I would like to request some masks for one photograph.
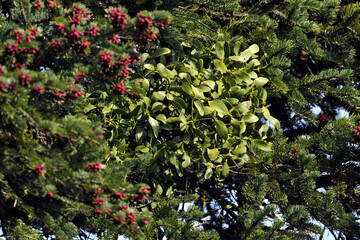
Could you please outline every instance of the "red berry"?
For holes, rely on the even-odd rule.
[[[37,164],[34,169],[34,173],[38,175],[42,174],[45,170],[45,168],[44,167],[39,165],[40,164]]]
[[[291,150],[292,153],[296,155],[297,153],[298,155],[299,151],[296,147],[292,147],[294,148]]]

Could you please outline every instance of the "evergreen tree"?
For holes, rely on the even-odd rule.
[[[314,239],[322,236],[326,228],[338,239],[360,239],[360,228],[358,222],[359,203],[357,154],[360,129],[357,117],[336,118],[337,109],[343,108],[356,116],[358,101],[358,44],[359,4],[355,1],[278,0],[155,1],[139,0],[131,2],[119,1],[130,10],[116,7],[116,1],[82,1],[95,14],[91,19],[84,5],[63,1],[63,8],[55,1],[2,1],[1,63],[1,139],[3,143],[1,159],[1,206],[1,225],[7,237],[52,235],[65,239],[83,235],[87,232],[97,233],[99,238],[116,238],[119,233],[135,238],[158,239],[165,237],[169,239]],[[316,115],[310,110],[314,107],[321,107],[321,114]],[[172,14],[170,27],[168,14],[158,9],[170,10]],[[145,197],[149,190],[142,182],[151,186],[151,197]],[[12,209],[10,216],[4,209]],[[269,128],[269,122],[277,128]]]
[[[358,212],[358,186],[359,178],[354,175],[357,171],[357,159],[356,136],[358,129],[354,127],[355,116],[348,119],[337,119],[336,115],[339,109],[346,109],[351,114],[357,114],[359,102],[358,75],[359,56],[358,51],[359,2],[355,1],[230,1],[193,1],[177,2],[169,1],[142,1],[149,8],[166,9],[172,12],[172,25],[162,31],[160,45],[177,50],[177,56],[192,54],[194,47],[203,51],[210,50],[216,41],[228,41],[232,47],[235,42],[240,42],[242,47],[258,44],[264,57],[259,60],[265,66],[260,72],[270,80],[266,87],[269,97],[270,111],[281,123],[284,132],[277,136],[274,143],[274,153],[258,157],[261,164],[247,168],[251,173],[266,174],[269,178],[264,182],[266,199],[276,203],[279,208],[278,214],[284,217],[286,224],[291,223],[304,226],[303,231],[299,226],[286,228],[295,229],[301,234],[320,233],[309,219],[317,220],[328,228],[338,238],[359,238]],[[220,208],[213,204],[214,196],[207,195],[198,205],[206,207],[213,220],[207,229],[217,229],[223,239],[241,235],[235,232],[228,236],[232,229],[244,232],[238,223],[225,228],[223,222],[231,219],[215,215]],[[234,185],[239,174],[229,175],[225,192],[231,193],[233,189],[241,189],[242,185]],[[231,201],[246,204],[245,197],[240,194]],[[273,228],[279,230],[283,223],[274,220]],[[316,115],[311,111],[315,107],[320,107],[321,113]],[[327,134],[334,137],[319,140]],[[251,212],[262,207],[251,204],[254,208]],[[238,211],[233,211],[233,216],[239,216]],[[212,185],[207,182],[203,185],[208,188]],[[305,225],[302,219],[306,219],[310,225]],[[216,192],[215,187],[207,192]],[[284,235],[294,237],[289,232]],[[270,233],[269,238],[276,236]],[[346,139],[339,137],[347,135]]]
[[[85,238],[92,233],[101,238],[109,238],[121,234],[141,238],[141,227],[148,225],[151,218],[145,204],[150,187],[143,184],[130,182],[126,178],[128,169],[110,160],[114,154],[114,148],[109,149],[106,127],[100,120],[84,113],[91,111],[92,106],[87,104],[87,99],[93,97],[89,92],[97,90],[105,97],[106,92],[101,92],[98,86],[109,89],[121,85],[118,81],[126,79],[129,71],[129,66],[139,59],[138,54],[134,50],[134,45],[143,46],[156,37],[154,30],[147,26],[140,28],[143,19],[139,13],[138,21],[127,16],[124,9],[116,8],[108,9],[106,15],[96,21],[92,18],[90,11],[80,4],[75,4],[65,9],[57,0],[45,2],[44,1],[1,1],[0,86],[0,136],[1,142],[0,169],[0,222],[3,234],[7,239],[22,239],[27,238],[42,239],[42,237],[64,239]],[[166,17],[166,13],[158,14]],[[114,57],[117,61],[111,62]]]

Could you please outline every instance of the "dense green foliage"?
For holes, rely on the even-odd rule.
[[[279,0],[252,0],[178,1],[166,0],[102,1],[84,0],[75,5],[72,1],[37,1],[15,0],[1,2],[1,28],[0,125],[0,218],[4,236],[13,239],[29,236],[36,238],[55,236],[60,239],[87,238],[90,233],[105,239],[116,239],[119,234],[137,239],[269,239],[320,239],[328,231],[337,239],[360,239],[358,162],[360,127],[357,119],[359,100],[358,82],[360,5],[357,1]],[[346,109],[351,117],[338,118],[338,109]],[[320,113],[314,114],[314,108],[320,109]]]

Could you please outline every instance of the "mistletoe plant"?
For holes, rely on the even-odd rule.
[[[128,77],[130,66],[138,61],[138,52],[135,47],[143,48],[156,38],[157,30],[155,26],[163,27],[169,18],[165,12],[154,13],[154,18],[147,13],[141,14],[134,18],[129,17],[124,9],[119,7],[108,9],[106,15],[100,19],[93,19],[90,11],[80,4],[74,4],[71,9],[63,8],[56,0],[43,2],[39,0],[33,2],[25,0],[2,2],[0,40],[0,142],[0,202],[1,206],[0,217],[4,237],[18,239],[31,236],[35,238],[54,236],[60,239],[71,239],[91,233],[96,233],[100,237],[122,234],[129,235],[139,234],[140,228],[150,223],[150,215],[144,204],[151,187],[139,183],[133,184],[126,180],[127,168],[105,162],[111,154],[104,136],[106,130],[100,121],[92,121],[85,115],[83,109],[89,109],[84,100],[98,85],[105,88],[122,87],[121,82]],[[121,88],[124,93],[129,91]]]

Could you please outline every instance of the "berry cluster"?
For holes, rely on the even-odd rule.
[[[106,54],[105,51],[103,51],[99,54],[100,58],[100,63],[103,67],[105,69],[110,67],[113,59],[113,53]]]
[[[34,54],[38,51],[37,50],[36,48],[19,48],[19,44],[23,43],[24,38],[23,40],[24,33],[21,31],[15,30],[13,31],[15,35],[12,39],[17,41],[17,42],[13,44],[7,45],[4,50],[4,56],[9,58],[12,59],[12,69],[19,69],[23,68],[25,64],[26,64],[29,57],[29,54]],[[30,35],[25,38],[25,41],[30,42],[31,42],[33,38],[37,35],[37,28],[34,28],[30,29]]]
[[[50,51],[55,52],[59,52],[62,46],[61,41],[60,43],[60,39],[57,39],[51,43],[50,47]]]
[[[0,65],[0,76],[4,74],[5,71],[4,70]]]
[[[109,42],[116,44],[120,42],[119,38],[120,40],[120,37],[118,36],[113,34],[111,38],[107,37],[106,38],[108,41],[109,39]]]
[[[31,36],[36,37],[38,33],[38,28],[31,28],[30,30]]]
[[[0,82],[0,91],[3,91],[6,85],[6,83],[4,82]]]
[[[44,4],[39,0],[36,1],[38,2],[34,4],[34,7],[38,10],[42,9],[41,8],[41,4],[42,5]]]
[[[79,39],[82,34],[82,33],[77,30],[77,28],[72,28],[68,34],[67,37],[71,42],[75,42]]]
[[[147,29],[139,33],[136,37],[136,41],[141,44],[149,44],[150,42],[150,40],[154,40],[158,38],[157,37],[155,34],[154,30]]]
[[[136,193],[137,194],[132,194],[129,196],[131,200],[137,202],[142,201],[146,199],[146,195],[149,193],[150,187],[151,186],[146,186],[148,187],[138,189]]]
[[[73,77],[75,80],[75,82],[76,84],[85,79],[85,73],[81,72],[79,72],[78,75],[73,75]]]
[[[7,87],[6,88],[8,92],[12,92],[15,88],[15,83],[12,83]]]
[[[292,154],[296,155],[300,152],[299,151],[296,147],[293,147],[292,151],[291,149]]]
[[[99,205],[105,205],[104,200],[104,198],[97,198],[93,200],[93,204],[94,206]]]
[[[138,16],[136,22],[136,27],[143,30],[144,29],[149,28],[151,26],[153,17],[152,16],[148,17],[149,18],[144,17],[142,13],[138,13]]]
[[[355,139],[355,140],[360,141],[360,126],[356,126],[356,127],[357,128],[353,129],[352,133],[353,131],[353,135]]]
[[[164,27],[169,25],[170,23],[170,17],[168,17],[164,20],[159,21],[155,23],[152,24],[156,27]]]
[[[28,86],[30,85],[31,77],[32,76],[28,74],[26,75],[22,72],[21,72],[18,77],[19,78],[19,82],[21,85]]]
[[[66,93],[66,98],[70,100],[78,99],[80,97],[84,94],[84,91],[81,91],[77,89],[73,89],[75,90],[70,90],[70,91],[67,95]]]
[[[55,24],[54,27],[59,34],[60,32],[60,35],[64,35],[65,33],[65,25],[62,23],[57,23],[59,24]]]
[[[119,7],[115,9],[109,10],[109,14],[106,15],[110,18],[111,23],[114,28],[119,28],[123,29],[124,27],[127,23],[125,19],[126,15],[126,14],[121,12]]]
[[[53,8],[57,7],[58,8],[62,6],[60,5],[56,5],[56,0],[50,1],[52,0],[49,0],[49,6],[48,4],[49,8]]]
[[[319,114],[317,118],[317,120],[323,123],[326,123],[330,120],[330,116],[329,116],[326,114]]]
[[[112,198],[116,199],[120,199],[121,200],[126,197],[126,194],[121,192],[116,192],[116,193],[111,195]]]
[[[74,50],[82,54],[85,54],[86,50],[90,45],[91,44],[87,41],[85,41],[81,40],[81,43],[76,43],[74,46]]]
[[[128,93],[128,91],[125,87],[123,82],[119,82],[121,83],[117,83],[114,87],[114,90],[113,90],[116,95],[124,95]]]
[[[101,163],[99,162],[95,162],[97,163],[89,163],[88,167],[86,168],[90,171],[93,172],[97,172],[101,170]]]
[[[57,92],[50,95],[56,100],[62,100],[63,98],[64,96],[65,98],[66,94],[62,94],[62,93]]]
[[[96,188],[98,189],[93,189],[92,194],[93,195],[100,195],[101,193],[101,188]]]
[[[81,8],[76,5],[75,5],[73,9],[70,13],[71,20],[70,22],[70,26],[73,25],[79,25],[81,24],[81,20],[84,16],[84,14],[85,10]]]
[[[100,29],[95,26],[94,26],[92,27],[88,30],[87,29],[84,33],[84,35],[90,37],[94,37],[98,34],[99,30]]]
[[[40,94],[41,94],[44,89],[44,87],[40,86],[38,87],[36,86],[32,88],[32,91],[36,92]]]
[[[39,165],[40,164],[37,164],[34,169],[34,173],[38,175],[42,174],[45,170],[45,168],[44,167]]]
[[[5,47],[5,54],[8,55],[15,55],[17,53],[18,49],[19,48],[17,48],[19,44],[18,43],[14,43],[16,44],[9,45]]]
[[[25,33],[19,32],[21,31],[14,30],[15,36],[11,39],[16,40],[17,40],[17,41],[20,45],[22,42],[22,38],[24,34]]]

